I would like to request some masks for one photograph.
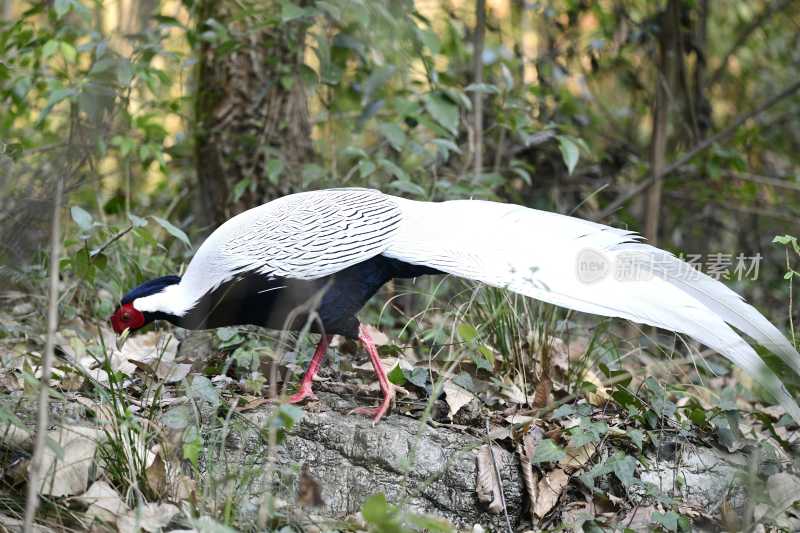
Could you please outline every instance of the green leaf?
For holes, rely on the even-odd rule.
[[[61,52],[65,59],[69,63],[74,63],[77,58],[77,52],[75,48],[70,44],[62,41],[60,44],[60,48]]]
[[[301,18],[307,14],[307,10],[303,8],[288,0],[284,0],[281,4],[281,21],[285,23],[296,19]]]
[[[54,54],[59,47],[59,41],[51,39],[46,42],[42,47],[41,52],[41,56],[43,60],[49,57]]]
[[[417,32],[418,37],[424,46],[430,51],[432,55],[438,54],[441,48],[441,44],[438,36],[435,32],[423,29],[419,29]]]
[[[180,405],[170,409],[159,418],[160,422],[165,426],[171,429],[183,429],[190,425],[191,419],[191,409],[186,405]]]
[[[469,323],[463,322],[458,326],[457,331],[462,340],[467,343],[470,343],[477,338],[478,334],[477,329]]]
[[[637,462],[633,457],[626,455],[618,458],[613,464],[613,471],[615,475],[627,489],[636,481],[634,475],[636,470]]]
[[[443,519],[423,514],[413,513],[405,513],[404,516],[408,521],[422,531],[426,531],[432,533],[449,533],[453,531],[453,529],[451,525]]]
[[[358,165],[359,174],[361,178],[365,178],[372,174],[376,170],[376,166],[373,162],[363,159],[359,161]]]
[[[482,83],[478,84],[474,83],[467,86],[464,90],[466,92],[471,92],[487,94],[499,94],[499,89],[495,85],[491,84]]]
[[[73,4],[72,0],[54,0],[53,7],[55,11],[57,18],[62,18],[71,9]]]
[[[155,216],[151,216],[155,221],[171,235],[179,240],[184,243],[187,247],[191,247],[190,241],[188,237],[182,230],[175,226],[165,219]]]
[[[643,448],[644,434],[642,431],[634,429],[630,429],[626,431],[628,436],[631,440],[640,450]]]
[[[673,511],[670,511],[666,513],[653,512],[651,515],[651,520],[655,523],[660,525],[668,531],[678,531],[678,523],[679,515]]]
[[[71,263],[72,269],[75,275],[83,279],[88,280],[93,277],[93,267],[91,263],[89,254],[87,249],[85,247],[79,249],[73,256],[71,259]]]
[[[407,142],[406,135],[401,127],[394,123],[381,123],[378,127],[380,132],[392,146],[395,150],[400,151]]]
[[[385,525],[393,512],[392,506],[388,503],[383,493],[379,493],[367,498],[363,504],[361,510],[362,517],[369,523],[375,525]]]
[[[560,150],[562,155],[563,160],[568,170],[571,175],[579,159],[579,149],[577,143],[572,138],[565,136],[558,136]]]
[[[388,373],[387,377],[389,381],[393,384],[398,386],[402,386],[406,382],[406,378],[399,364],[398,364]]]
[[[439,93],[431,93],[425,96],[425,107],[433,119],[452,134],[454,135],[458,134],[459,116],[458,107],[443,95]]]
[[[183,458],[191,462],[194,467],[198,469],[199,462],[199,458],[203,448],[203,441],[199,432],[197,431],[195,426],[188,427],[185,435],[184,435],[182,448]]]
[[[144,218],[130,213],[129,212],[128,217],[130,221],[134,226],[135,227],[141,227],[146,226],[147,222],[148,221]]]
[[[425,189],[424,189],[419,185],[410,181],[402,180],[396,180],[390,183],[390,187],[391,187],[401,192],[415,196],[422,197],[426,195]]]
[[[210,380],[204,376],[197,375],[192,377],[191,382],[187,391],[187,396],[192,399],[205,402],[214,407],[218,407],[220,404],[220,400],[219,393]]]
[[[401,181],[408,182],[412,181],[410,177],[403,169],[393,162],[384,158],[378,159],[378,164],[385,170],[395,177]]]
[[[563,449],[550,439],[543,439],[537,446],[531,459],[531,464],[538,464],[546,462],[557,462],[566,456],[566,454]]]
[[[87,232],[91,230],[93,226],[93,219],[92,215],[82,208],[78,206],[72,206],[70,209],[70,213],[73,220],[81,229]]]
[[[278,184],[279,179],[284,169],[284,162],[280,159],[274,158],[267,161],[266,168],[267,176],[270,183],[274,184]]]
[[[490,365],[490,369],[494,367],[495,363],[495,358],[493,353],[491,349],[486,345],[478,346],[478,350],[484,358]]]
[[[458,146],[451,140],[447,139],[438,138],[431,141],[440,151],[444,152],[443,155],[448,155],[451,151],[461,155],[462,152]]]

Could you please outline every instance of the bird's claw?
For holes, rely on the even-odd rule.
[[[373,425],[377,424],[388,411],[391,405],[391,397],[383,402],[380,406],[372,407],[359,407],[349,411],[348,415],[358,414],[370,417],[373,419]]]
[[[289,397],[288,403],[293,404],[300,403],[306,399],[310,399],[315,401],[319,399],[312,390],[310,386],[302,386],[302,384],[297,393]]]

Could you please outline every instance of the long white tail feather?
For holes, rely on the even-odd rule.
[[[426,265],[454,275],[479,281],[564,307],[597,315],[622,318],[688,335],[731,360],[770,392],[793,418],[800,423],[800,409],[780,380],[765,364],[755,351],[728,324],[732,325],[778,355],[800,376],[800,356],[788,340],[754,308],[721,283],[697,271],[669,253],[642,243],[633,233],[574,218],[513,205],[481,201],[455,201],[439,203],[424,203],[397,198],[404,216],[399,231],[391,238],[384,255],[415,264]]]

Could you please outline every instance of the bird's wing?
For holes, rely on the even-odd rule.
[[[479,201],[457,201],[435,204],[398,199],[403,221],[384,255],[415,264],[425,265],[455,275],[480,281],[571,309],[606,316],[623,318],[689,335],[733,361],[771,392],[789,413],[800,423],[800,410],[781,382],[756,353],[729,325],[734,326],[777,354],[796,371],[800,370],[800,356],[788,340],[754,308],[721,283],[700,273],[668,253],[643,243],[634,233],[574,218],[513,205]]]
[[[186,276],[195,276],[196,284],[211,287],[244,272],[252,272],[268,276],[307,280],[320,278],[335,273],[379,254],[385,249],[389,240],[399,227],[401,213],[393,197],[369,189],[332,189],[289,195],[247,211],[229,220],[217,229],[203,244],[188,267]]]

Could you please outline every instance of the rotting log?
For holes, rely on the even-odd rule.
[[[333,394],[320,393],[319,410],[306,409],[302,420],[290,433],[277,451],[275,487],[283,487],[281,497],[293,503],[298,485],[300,466],[306,464],[311,475],[320,484],[323,506],[308,513],[329,518],[340,519],[356,514],[368,497],[378,493],[384,493],[388,501],[395,504],[404,503],[405,510],[438,516],[460,528],[471,528],[475,523],[494,530],[506,530],[504,514],[492,514],[479,500],[475,489],[477,473],[476,452],[485,441],[447,426],[432,427],[410,417],[392,414],[374,426],[368,418],[345,414],[356,405]],[[508,513],[513,526],[523,519],[525,496],[518,459],[509,451],[495,448],[495,457],[501,476]],[[265,452],[265,443],[256,430],[229,440],[228,460],[235,462],[240,458]],[[274,407],[265,408],[244,414],[255,428],[264,427]]]

